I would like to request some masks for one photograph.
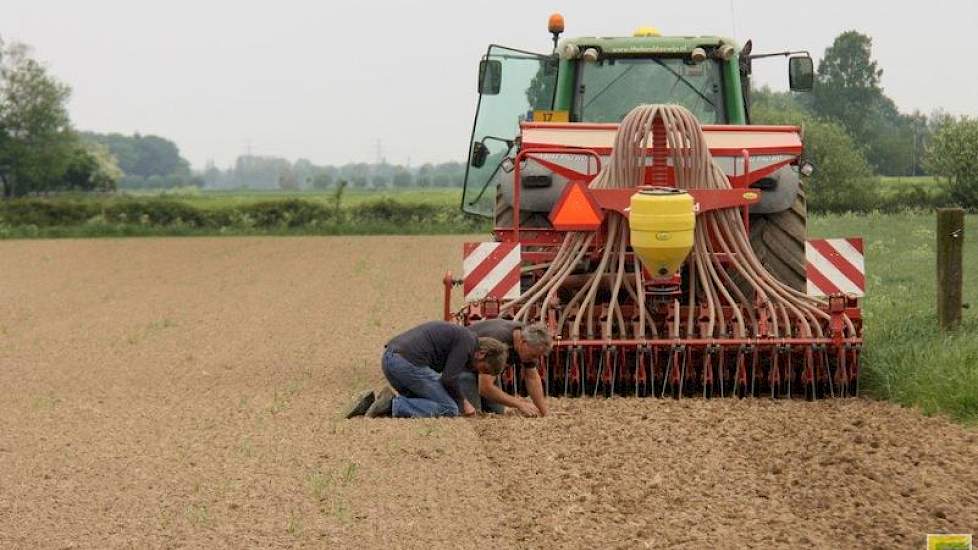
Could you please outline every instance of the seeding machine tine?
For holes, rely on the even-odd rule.
[[[790,398],[803,396],[809,399],[850,396],[857,393],[859,349],[855,346],[780,344],[763,346],[741,345],[724,347],[716,344],[693,346],[683,344],[639,345],[632,347],[617,345],[558,347],[554,354],[542,360],[538,366],[545,393],[552,396],[582,396],[595,397],[631,396],[638,397],[653,396],[679,398],[692,396],[713,397],[749,397]],[[526,385],[520,382],[519,371],[508,366],[498,379],[502,388],[509,393],[526,395]]]
[[[770,361],[768,371],[768,383],[769,385],[771,398],[777,397],[777,390],[781,381],[780,374],[779,353],[776,348],[772,348]]]
[[[647,395],[648,388],[647,384],[648,380],[647,376],[646,361],[648,353],[647,349],[639,349],[635,354],[634,381],[634,393],[636,397],[643,397]]]
[[[717,374],[716,378],[714,391],[719,390],[719,397],[725,397],[725,381],[726,375],[725,368],[725,355],[720,349],[711,349],[710,354],[716,359],[716,370]]]
[[[785,395],[791,398],[791,380],[795,375],[794,370],[792,370],[791,351],[786,349],[785,352],[785,370],[788,374],[785,378],[784,384],[785,386]]]

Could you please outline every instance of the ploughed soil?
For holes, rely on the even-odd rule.
[[[25,241],[0,241],[0,548],[222,547],[589,548],[599,547],[760,548],[923,548],[926,532],[974,532],[978,526],[978,431],[889,404],[862,399],[814,403],[749,400],[566,399],[552,402],[553,414],[545,419],[340,420],[338,413],[357,389],[380,385],[379,350],[391,334],[439,314],[443,271],[459,269],[462,237],[303,238],[212,238]]]

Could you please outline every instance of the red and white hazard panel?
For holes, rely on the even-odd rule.
[[[500,299],[516,299],[520,293],[520,275],[521,251],[519,243],[488,242],[464,243],[463,278],[464,298],[466,302],[478,301],[488,297]]]
[[[865,292],[865,271],[862,238],[836,238],[834,239],[815,239],[806,241],[806,260],[807,294],[811,296],[826,296],[841,293],[863,298]]]

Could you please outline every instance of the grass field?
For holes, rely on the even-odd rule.
[[[236,190],[222,191],[218,190],[188,191],[173,193],[155,191],[126,191],[125,194],[138,197],[161,196],[173,198],[190,205],[202,208],[218,208],[243,205],[272,200],[295,198],[326,204],[333,204],[333,191],[298,191],[292,192],[276,190]],[[407,203],[421,203],[455,207],[459,206],[461,199],[461,188],[416,188],[394,189],[381,191],[352,189],[348,188],[343,193],[342,203],[348,207],[368,201],[379,200],[388,198]]]
[[[978,523],[978,431],[940,417],[927,418],[912,409],[874,400],[664,399],[613,398],[552,399],[548,418],[340,420],[339,413],[355,391],[380,385],[379,354],[390,335],[439,314],[443,271],[460,267],[461,243],[482,236],[447,236],[7,240],[0,242],[0,389],[0,548],[463,548],[484,543],[495,548],[821,548],[923,548],[926,532],[972,532]],[[902,297],[926,296],[927,251],[929,221],[923,218],[816,219],[817,230],[832,234],[864,232],[870,240],[870,336],[876,346],[904,345],[900,350],[874,352],[874,361],[908,354],[928,381],[939,371],[935,362],[962,360],[971,343],[953,341],[959,352],[941,351],[941,340],[922,323],[916,343],[899,318],[928,322],[926,302],[904,307]]]
[[[966,221],[964,302],[971,306],[964,311],[964,323],[957,333],[945,335],[938,330],[936,316],[936,295],[935,218],[933,214],[906,213],[897,215],[847,215],[815,216],[810,218],[809,233],[816,237],[838,237],[861,236],[865,239],[867,295],[864,301],[865,328],[864,389],[879,397],[918,406],[927,412],[943,412],[961,420],[978,421],[978,243],[978,216],[967,216]]]

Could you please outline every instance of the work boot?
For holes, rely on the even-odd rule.
[[[374,402],[366,412],[366,417],[372,418],[392,415],[392,402],[395,395],[394,391],[390,387],[386,387],[378,393]]]
[[[343,412],[344,418],[349,419],[356,416],[363,416],[375,400],[375,396],[373,390],[368,390],[363,392],[362,392],[351,402]]]

